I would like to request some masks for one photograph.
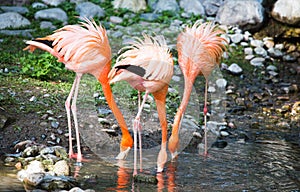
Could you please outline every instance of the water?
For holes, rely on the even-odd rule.
[[[91,163],[85,164],[81,171],[82,177],[86,173],[93,175],[97,175],[97,179],[94,179],[90,185],[88,179],[85,187],[91,188],[97,191],[132,191],[130,190],[139,191],[300,191],[300,166],[299,162],[300,156],[300,151],[299,146],[280,140],[274,141],[264,140],[254,143],[230,143],[224,149],[214,148],[210,149],[209,157],[205,158],[197,153],[192,153],[182,152],[175,162],[167,162],[166,169],[163,173],[156,176],[158,180],[157,184],[134,182],[132,178],[132,169],[120,168],[113,166],[107,166],[105,162],[97,160]],[[144,171],[149,175],[154,175],[154,169]]]

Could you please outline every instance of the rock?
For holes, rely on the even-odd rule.
[[[283,61],[292,62],[296,61],[297,59],[297,58],[290,54],[286,54],[288,55],[285,55],[281,58],[283,58]]]
[[[61,4],[62,3],[66,2],[66,0],[42,0],[43,2],[44,3],[48,5],[55,6],[57,6]]]
[[[254,0],[227,0],[221,5],[219,9],[215,20],[221,24],[228,25],[237,25],[243,29],[246,30],[259,28],[262,25],[264,17],[264,9],[260,3]]]
[[[63,22],[67,22],[68,18],[66,12],[59,8],[49,8],[51,9],[47,9],[41,10],[36,12],[34,16],[35,19],[43,19],[58,20]]]
[[[205,9],[206,14],[209,16],[214,16],[216,15],[218,11],[220,6],[222,5],[223,1],[224,0],[205,0],[203,3],[203,5]]]
[[[55,30],[56,28],[51,22],[47,21],[42,21],[40,24],[40,28],[43,29],[48,29]]]
[[[0,6],[0,9],[4,11],[5,12],[15,12],[20,14],[24,14],[29,12],[29,11],[26,7],[14,6]]]
[[[262,40],[261,40],[254,39],[250,41],[250,45],[254,47],[263,47],[264,44]]]
[[[27,185],[31,186],[35,186],[39,185],[42,181],[44,177],[45,173],[27,173],[26,177],[23,180],[24,184]]]
[[[89,2],[84,2],[76,5],[75,11],[78,12],[81,17],[85,17],[89,18],[98,17],[100,18],[105,16],[105,11],[99,6],[93,3]]]
[[[233,74],[237,75],[241,74],[243,70],[242,69],[238,64],[234,63],[230,65],[227,70]]]
[[[253,58],[250,62],[250,64],[254,66],[259,67],[263,66],[263,61],[264,63],[265,59],[261,57],[255,57],[257,58]]]
[[[300,26],[300,1],[290,0],[278,0],[274,5],[274,6],[271,12],[272,17],[278,21],[289,24],[294,25]]]
[[[217,81],[216,79],[216,84],[218,88],[225,88],[227,84],[227,81],[224,79],[218,79]]]
[[[98,122],[102,124],[106,124],[110,125],[110,123],[107,119],[103,118],[98,118]]]
[[[270,56],[274,58],[281,58],[283,55],[283,53],[278,49],[272,47],[267,50]]]
[[[110,16],[110,22],[112,23],[119,24],[123,22],[123,19],[121,17],[115,16]]]
[[[234,34],[230,36],[230,38],[232,42],[238,44],[236,43],[240,43],[243,39],[244,38],[243,34]]]
[[[158,0],[157,4],[156,5],[155,12],[170,11],[176,12],[180,9],[179,8],[178,4],[176,0]]]
[[[244,54],[247,55],[252,55],[253,53],[253,49],[250,47],[246,47],[244,50]]]
[[[33,7],[31,8],[40,9],[44,9],[48,7],[48,6],[42,3],[38,2],[34,2],[31,6]]]
[[[205,11],[203,6],[200,1],[201,0],[181,0],[180,3],[180,7],[183,8],[186,13],[197,15],[205,15]]]
[[[159,18],[159,15],[155,13],[143,13],[140,15],[141,19],[148,21],[153,21]]]
[[[267,56],[267,52],[264,48],[260,47],[256,47],[254,50],[254,52],[258,55],[265,57]]]
[[[269,49],[269,48],[273,48],[275,44],[273,38],[269,37],[265,37],[263,40],[265,46]]]
[[[30,32],[34,31],[30,29],[28,30],[0,30],[0,34],[2,34],[10,36],[21,36],[29,38],[32,38],[32,36]]]
[[[18,13],[14,12],[6,12],[8,13],[4,13],[0,14],[0,29],[3,29],[11,27],[12,28],[17,28],[30,25],[31,24],[30,21]]]
[[[0,113],[0,130],[2,130],[7,122],[8,120],[8,119],[5,115]]]
[[[51,123],[51,127],[57,129],[59,126],[59,122],[55,121],[52,121]]]
[[[115,9],[122,8],[130,10],[134,12],[138,12],[142,10],[146,9],[146,4],[145,0],[114,0],[112,3]]]
[[[55,175],[60,176],[65,175],[63,176],[68,176],[70,173],[70,169],[68,164],[67,161],[63,160],[59,160],[61,161],[56,162],[54,165],[53,171]]]
[[[277,71],[277,67],[273,65],[269,65],[269,67],[268,65],[266,69],[270,71]]]

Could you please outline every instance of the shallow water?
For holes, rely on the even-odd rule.
[[[156,184],[138,182],[134,182],[132,178],[132,169],[120,168],[113,166],[108,166],[101,160],[86,164],[81,171],[82,177],[86,173],[99,176],[91,181],[87,178],[85,187],[92,188],[98,191],[118,191],[119,189],[123,191],[155,191],[159,190],[166,191],[300,191],[300,166],[299,162],[300,156],[300,150],[299,146],[287,143],[281,140],[275,141],[264,140],[254,143],[230,143],[225,149],[211,148],[208,159],[196,153],[188,153],[182,152],[175,162],[167,162],[166,169],[162,174],[157,174],[158,183]],[[149,175],[154,175],[154,168],[144,172]]]

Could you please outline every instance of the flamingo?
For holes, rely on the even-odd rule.
[[[103,92],[108,104],[120,126],[122,133],[122,137],[120,145],[120,152],[117,158],[124,159],[129,151],[132,147],[133,141],[121,112],[117,106],[112,93],[108,80],[108,76],[111,66],[111,50],[106,31],[101,25],[97,25],[94,20],[90,20],[86,18],[80,18],[83,20],[77,25],[67,25],[57,30],[51,35],[33,40],[28,41],[25,43],[30,45],[23,49],[32,52],[37,48],[41,49],[48,52],[57,58],[59,62],[63,62],[65,64],[66,68],[75,72],[76,76],[70,92],[65,102],[65,106],[67,114],[69,137],[69,158],[75,158],[80,163],[83,159],[80,147],[80,141],[78,127],[76,104],[81,76],[87,73],[92,75],[99,81],[102,86]],[[73,152],[71,132],[71,110],[72,112],[76,134],[77,148],[77,155]],[[72,99],[72,106],[70,104]]]
[[[167,159],[166,145],[167,141],[167,124],[165,102],[166,104],[166,97],[168,90],[168,86],[173,74],[173,60],[169,49],[163,36],[155,36],[153,37],[143,33],[144,40],[136,37],[135,40],[121,50],[128,49],[118,57],[116,63],[109,74],[110,83],[115,83],[124,80],[128,82],[132,87],[140,92],[145,92],[142,103],[140,105],[140,93],[139,96],[138,113],[133,121],[134,141],[134,170],[133,175],[137,174],[136,164],[137,160],[137,131],[139,134],[140,162],[140,171],[142,171],[142,157],[141,134],[140,116],[144,105],[149,94],[152,93],[154,97],[156,104],[162,132],[162,137],[161,148],[157,160],[157,172],[161,172]]]
[[[178,58],[179,65],[183,73],[184,77],[185,84],[183,96],[181,103],[174,118],[174,121],[172,127],[172,133],[169,139],[168,147],[173,159],[178,155],[179,139],[178,132],[179,134],[180,123],[189,101],[189,98],[191,94],[193,84],[195,80],[198,75],[203,75],[206,81],[205,88],[205,97],[203,113],[204,113],[204,142],[205,146],[204,153],[205,157],[207,154],[207,129],[206,125],[208,108],[207,110],[207,99],[208,77],[211,73],[214,68],[220,63],[220,59],[222,54],[226,47],[226,40],[218,35],[223,34],[223,31],[216,29],[216,25],[212,23],[205,23],[201,24],[201,22],[197,20],[192,27],[186,27],[184,31],[180,33],[177,40]]]

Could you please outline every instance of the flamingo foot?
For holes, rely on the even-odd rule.
[[[72,159],[77,159],[75,160],[79,163],[84,162],[90,162],[91,160],[83,158],[83,156],[81,155],[76,154],[78,153],[72,153],[74,154],[69,154],[69,158]]]
[[[164,170],[164,166],[167,160],[167,154],[166,147],[166,143],[164,143],[163,145],[162,143],[161,149],[158,155],[157,164],[157,172],[159,173],[163,171]]]
[[[116,157],[116,159],[121,160],[127,159],[126,158],[131,148],[129,146],[127,149],[120,152]]]

